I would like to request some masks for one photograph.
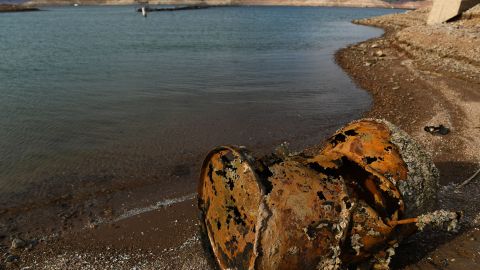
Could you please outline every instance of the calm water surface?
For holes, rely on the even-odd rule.
[[[393,10],[371,9],[273,7],[235,7],[164,13],[152,13],[145,19],[135,12],[133,7],[71,7],[67,8],[49,8],[43,12],[0,14],[0,204],[14,204],[18,198],[41,198],[82,189],[94,190],[112,185],[134,188],[157,181],[170,193],[168,186],[174,183],[192,192],[202,158],[210,148],[223,144],[240,144],[262,153],[285,141],[289,141],[296,150],[320,142],[326,135],[348,121],[360,116],[371,105],[369,95],[356,87],[333,61],[335,49],[382,34],[380,30],[349,24],[352,19],[389,13]]]

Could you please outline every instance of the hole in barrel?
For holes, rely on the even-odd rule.
[[[344,157],[336,161],[338,168],[326,168],[315,162],[309,163],[309,167],[321,173],[335,177],[342,176],[348,186],[352,189],[354,194],[350,194],[364,201],[375,210],[386,223],[397,210],[399,201],[397,198],[394,198],[387,192],[380,190],[381,180],[367,171],[356,163]],[[372,162],[377,159],[369,158],[368,162]]]

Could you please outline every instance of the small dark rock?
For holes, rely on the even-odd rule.
[[[8,263],[14,263],[19,261],[20,257],[16,255],[10,254],[5,258],[5,262]]]
[[[34,239],[29,241],[28,242],[26,248],[26,249],[31,250],[36,246],[38,245],[38,241]]]
[[[438,125],[440,126],[425,126],[424,129],[425,131],[435,135],[447,135],[450,131],[450,129],[442,125]]]
[[[22,239],[18,238],[15,238],[12,240],[11,249],[20,249],[26,247],[27,243]]]

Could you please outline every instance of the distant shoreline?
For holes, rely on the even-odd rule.
[[[26,5],[18,5],[4,4],[0,4],[0,13],[7,12],[23,12],[38,11],[41,9],[38,9],[38,8]]]
[[[321,7],[339,7],[362,8],[381,8],[404,9],[416,9],[430,6],[432,1],[401,1],[398,3],[391,3],[378,0],[368,0],[358,1],[348,0],[344,1],[328,0],[320,0],[300,1],[296,0],[290,1],[261,0],[243,1],[231,1],[217,0],[201,2],[199,1],[185,1],[149,1],[149,5],[192,5],[221,6],[276,6]],[[36,6],[72,6],[75,4],[82,6],[107,6],[138,5],[138,2],[131,0],[96,0],[92,1],[88,0],[82,0],[78,1],[70,0],[56,0],[52,1],[46,0],[31,0],[26,4]]]

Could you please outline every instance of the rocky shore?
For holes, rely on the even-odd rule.
[[[461,183],[480,168],[480,92],[480,4],[464,14],[456,21],[434,26],[427,26],[426,21],[429,9],[425,9],[355,21],[358,24],[380,27],[386,30],[384,36],[340,50],[336,55],[337,61],[358,85],[372,94],[374,101],[374,106],[367,116],[387,119],[408,132],[430,152],[441,174],[442,189],[437,207],[464,211],[461,234],[444,235],[433,232],[417,236],[402,244],[397,251],[393,264],[394,268],[421,269],[475,269],[480,262],[479,201],[480,181],[476,179],[460,188]],[[437,127],[441,125],[448,127],[449,133],[444,135],[426,132],[426,127]]]
[[[456,233],[428,231],[411,238],[401,244],[392,263],[392,269],[476,269],[480,263],[480,177],[461,187],[461,183],[480,168],[480,71],[480,5],[465,14],[457,21],[437,26],[426,26],[426,9],[356,21],[355,23],[385,28],[384,36],[350,46],[337,52],[336,60],[358,85],[371,93],[374,100],[373,108],[364,116],[385,119],[404,129],[429,151],[441,173],[441,190],[437,208],[463,211],[462,229]],[[81,226],[39,235],[21,233],[26,228],[16,228],[13,235],[4,235],[0,227],[0,269],[210,269],[208,256],[204,254],[199,234],[195,193],[177,199],[161,201],[145,208],[131,209],[122,215],[106,210],[102,215],[103,219],[93,219]],[[424,127],[441,125],[448,129],[448,134],[426,132]],[[65,220],[72,220],[72,214],[65,212]]]
[[[0,12],[21,12],[32,11],[36,11],[40,10],[38,8],[25,5],[20,5],[4,4],[0,4]]]

